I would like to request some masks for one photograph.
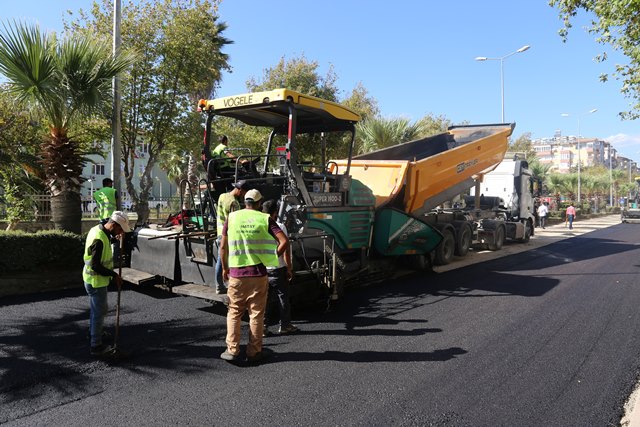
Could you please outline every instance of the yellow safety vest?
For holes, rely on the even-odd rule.
[[[224,144],[221,143],[215,147],[212,153],[214,159],[221,159],[216,162],[220,168],[231,168],[232,165],[228,156],[226,156],[225,151],[228,147]]]
[[[229,267],[244,267],[262,264],[267,267],[278,267],[277,244],[274,238],[269,232],[269,215],[252,209],[244,209],[229,214],[227,239],[229,250]]]
[[[113,269],[113,255],[111,245],[109,238],[105,232],[101,230],[100,225],[97,225],[90,230],[87,237],[83,258],[84,259],[83,278],[84,282],[89,284],[94,288],[107,287],[110,281],[110,276],[102,276],[95,272],[91,267],[91,258],[90,247],[95,240],[98,239],[102,242],[103,247],[102,249],[101,264],[108,269]]]
[[[224,193],[219,196],[217,207],[216,215],[217,235],[222,237],[223,226],[228,217],[229,213],[235,211],[240,210],[240,205],[237,201],[235,197],[230,193]]]
[[[94,192],[93,196],[96,201],[97,205],[98,213],[100,219],[105,219],[110,217],[116,208],[116,190],[111,187],[105,187],[95,192]]]

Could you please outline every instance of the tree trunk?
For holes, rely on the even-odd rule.
[[[150,213],[149,204],[147,200],[141,200],[136,206],[136,212],[138,216],[137,225],[144,225],[149,223],[149,217]]]
[[[81,220],[82,216],[81,205],[81,198],[78,192],[66,191],[51,197],[51,203],[52,221],[55,225],[55,229],[59,229],[77,234],[81,234]]]

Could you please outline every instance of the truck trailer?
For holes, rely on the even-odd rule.
[[[183,222],[174,229],[137,228],[129,266],[124,273],[125,279],[139,283],[162,281],[176,292],[214,300],[224,300],[224,296],[215,295],[215,264],[218,256],[215,210],[218,195],[229,190],[236,180],[243,179],[262,193],[264,198],[279,200],[279,219],[286,224],[293,249],[294,281],[292,300],[338,299],[347,285],[377,281],[390,277],[401,266],[421,270],[430,268],[434,259],[440,262],[450,260],[449,251],[463,255],[475,236],[497,248],[506,234],[505,222],[486,219],[482,230],[477,230],[474,210],[445,211],[438,206],[467,190],[502,161],[514,124],[454,126],[441,134],[353,157],[358,114],[339,104],[286,89],[267,91],[200,101],[198,106],[205,117],[203,155],[206,177],[190,193],[205,201],[192,216],[182,214]],[[219,160],[209,155],[218,116],[234,119],[246,125],[271,129],[262,154],[239,155],[233,171],[220,168]]]

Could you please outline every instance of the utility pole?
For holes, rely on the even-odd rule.
[[[118,193],[119,196],[116,208],[120,211],[121,207],[119,202],[122,198],[121,171],[121,104],[120,81],[119,74],[113,77],[113,97],[112,120],[111,160],[111,175],[113,182],[114,188]],[[116,56],[120,54],[121,38],[121,0],[114,0],[113,38],[113,55]]]

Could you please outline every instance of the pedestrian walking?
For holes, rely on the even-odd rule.
[[[114,347],[103,344],[103,325],[108,306],[107,295],[107,286],[113,281],[119,290],[123,282],[119,274],[113,270],[114,264],[111,238],[124,238],[124,234],[131,231],[128,219],[122,211],[115,211],[105,224],[98,224],[89,231],[86,241],[83,257],[84,261],[83,278],[85,289],[90,299],[90,354],[96,356],[101,356],[111,352]]]
[[[278,259],[278,267],[267,267],[269,287],[265,317],[265,326],[263,336],[269,336],[272,334],[267,326],[273,315],[272,307],[277,304],[280,318],[279,325],[279,334],[285,334],[297,332],[300,330],[291,323],[290,287],[292,278],[292,265],[291,248],[289,244],[287,250]],[[277,220],[278,204],[276,200],[267,200],[263,205],[263,212],[268,214],[276,223],[288,238],[288,233],[284,224]]]
[[[537,211],[541,228],[545,229],[546,223],[546,218],[548,214],[548,211],[547,202],[542,202],[539,207]]]
[[[96,202],[99,220],[104,224],[106,223],[116,209],[119,200],[119,196],[117,192],[113,187],[113,181],[109,178],[104,178],[102,182],[103,183],[103,187],[92,194]]]
[[[567,222],[569,226],[569,230],[570,229],[574,228],[572,226],[574,220],[576,216],[576,212],[575,208],[571,202],[570,204],[566,210],[566,216]]]
[[[216,212],[217,240],[219,251],[215,269],[216,293],[221,294],[226,293],[226,289],[225,282],[222,275],[222,262],[220,254],[220,246],[222,238],[224,224],[231,212],[237,211],[241,208],[239,200],[241,200],[249,189],[248,183],[244,180],[240,180],[233,184],[233,189],[229,192],[221,194],[218,199]]]
[[[229,284],[227,292],[229,298],[227,322],[226,350],[219,356],[224,360],[232,362],[240,360],[241,319],[247,310],[249,317],[249,342],[246,349],[246,360],[251,363],[258,363],[264,358],[262,346],[265,308],[267,300],[268,281],[267,276],[267,267],[274,267],[278,265],[278,256],[284,254],[289,244],[288,239],[276,223],[260,210],[262,195],[257,189],[251,189],[244,195],[245,209],[231,212],[223,228],[223,237],[221,243],[221,252],[224,280],[228,280]]]

